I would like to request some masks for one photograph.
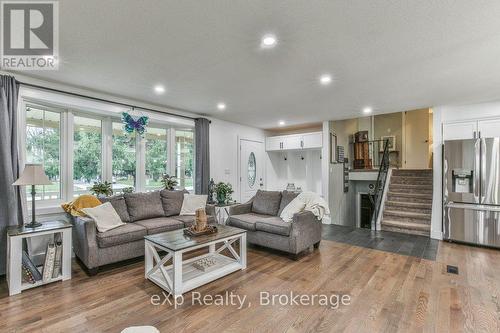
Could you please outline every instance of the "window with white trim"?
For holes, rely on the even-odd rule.
[[[47,108],[34,105],[26,105],[26,134],[25,138],[26,146],[26,163],[31,163],[42,164],[48,177],[53,185],[43,185],[35,187],[36,191],[35,200],[53,200],[61,198],[61,162],[60,158],[61,152],[61,113]],[[27,185],[26,190],[28,194],[32,191]],[[31,194],[26,197],[31,201]]]
[[[122,193],[124,189],[133,188],[135,189],[137,185],[136,183],[137,155],[136,149],[137,141],[135,132],[131,133],[126,133],[123,129],[122,123],[116,122],[112,122],[112,185],[114,193]]]
[[[79,195],[89,193],[90,188],[96,182],[102,180],[102,123],[101,119],[97,119],[86,116],[74,115],[73,125],[73,197],[78,197]]]
[[[145,190],[148,191],[156,190],[162,188],[161,178],[164,174],[168,173],[168,129],[155,127],[150,126],[145,134],[146,146],[145,151],[146,155],[145,162],[145,171],[146,175],[145,182]]]
[[[175,175],[178,181],[178,185],[182,188],[186,188],[188,190],[193,190],[194,186],[194,132],[191,130],[181,129],[183,130],[175,130],[175,137],[176,143],[175,147],[176,157],[176,162]]]
[[[44,165],[45,171],[53,185],[37,186],[36,199],[44,202],[36,208],[60,207],[60,203],[70,201],[82,194],[88,193],[95,182],[104,181],[111,182],[115,194],[119,194],[126,188],[131,188],[135,191],[150,191],[162,188],[161,179],[164,174],[175,175],[178,180],[178,188],[185,188],[189,191],[193,190],[194,167],[194,134],[191,128],[171,126],[171,116],[163,124],[160,116],[154,118],[143,136],[125,132],[119,113],[100,112],[72,108],[54,107],[45,102],[30,100],[22,100],[23,110],[19,123],[25,125],[24,134],[20,141],[26,148],[21,152],[24,163],[39,163]]]

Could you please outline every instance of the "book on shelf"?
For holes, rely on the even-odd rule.
[[[35,278],[33,276],[27,266],[23,265],[22,266],[22,282],[25,283],[35,284],[36,282]]]
[[[29,256],[26,251],[22,251],[22,265],[28,270],[35,281],[39,281],[42,280],[42,275],[31,260]]]
[[[55,254],[54,265],[52,274],[52,278],[57,278],[61,273],[62,252],[62,242],[60,241],[56,241],[55,244]]]
[[[56,248],[55,244],[51,243],[47,244],[47,248],[45,256],[45,260],[43,268],[43,281],[45,282],[51,279],[52,277],[54,267],[55,255]]]

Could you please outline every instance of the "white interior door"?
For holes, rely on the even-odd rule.
[[[423,109],[419,110],[405,112],[405,121],[404,128],[405,132],[404,139],[405,140],[404,147],[405,150],[404,155],[404,168],[411,169],[425,169],[429,168],[429,109]]]
[[[240,202],[244,203],[253,197],[258,189],[263,188],[264,182],[263,174],[264,166],[264,143],[242,139],[240,141],[240,161],[239,165],[240,173]]]

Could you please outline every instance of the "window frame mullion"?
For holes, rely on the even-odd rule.
[[[61,192],[61,198],[65,201],[71,201],[73,198],[73,190],[74,186],[73,175],[73,165],[74,153],[72,148],[74,145],[74,138],[73,134],[74,130],[74,115],[72,110],[66,110],[61,113],[61,138],[60,136],[61,144],[60,148],[61,152],[60,157],[61,174],[60,172]]]

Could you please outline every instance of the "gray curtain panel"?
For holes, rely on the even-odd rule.
[[[195,194],[208,194],[209,179],[210,175],[209,146],[209,132],[210,120],[203,118],[197,118],[195,121]]]
[[[12,185],[19,175],[19,162],[17,144],[17,107],[19,86],[14,77],[4,75],[0,75],[0,230],[1,234],[0,261],[0,274],[5,274],[6,262],[6,226],[23,224],[23,217],[20,192],[20,188]]]

